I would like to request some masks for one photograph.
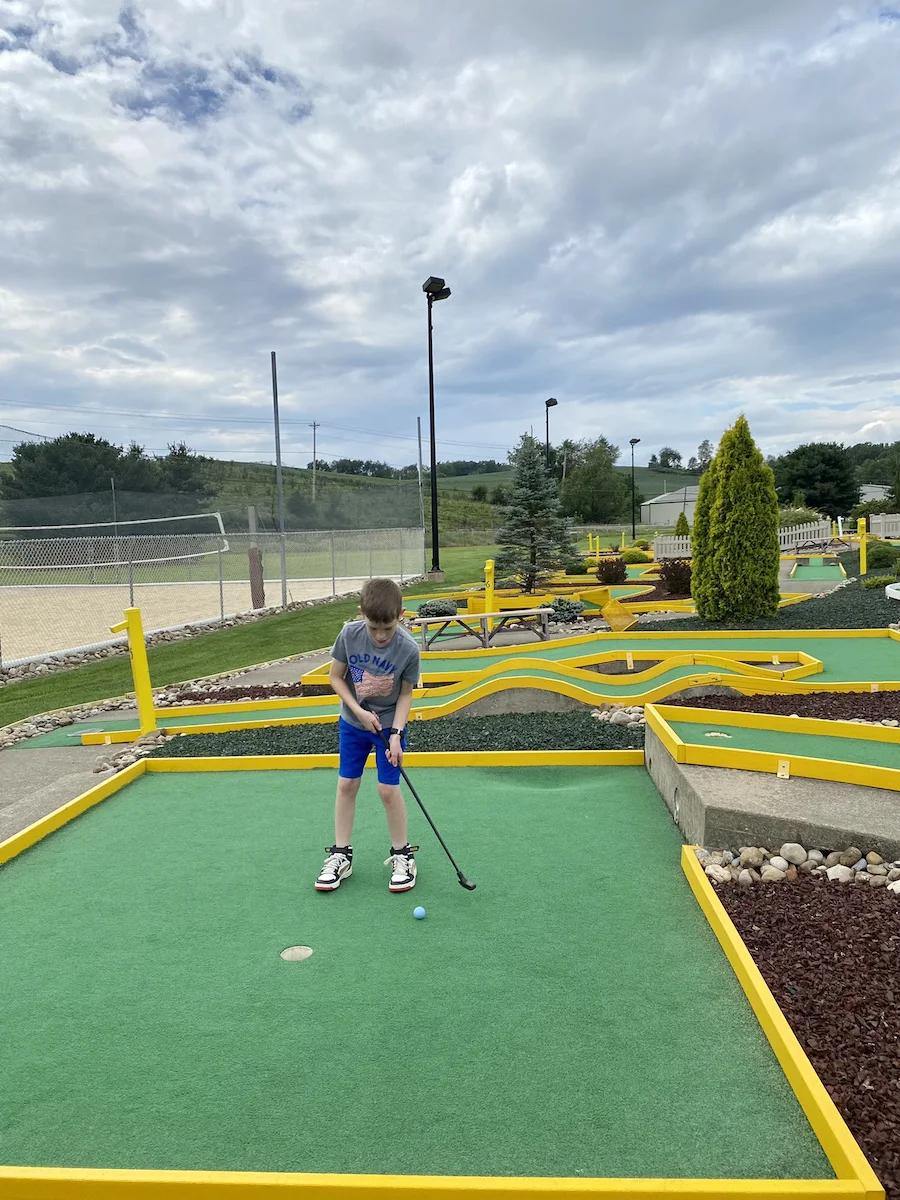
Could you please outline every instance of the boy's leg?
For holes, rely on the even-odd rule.
[[[376,759],[378,771],[378,791],[385,809],[391,840],[391,853],[386,862],[392,869],[388,890],[395,892],[407,891],[415,885],[417,873],[414,852],[419,847],[411,847],[408,842],[407,810],[399,785],[401,779],[399,768],[390,763],[383,744],[376,749]]]
[[[407,845],[408,833],[406,804],[399,786],[379,783],[378,791],[384,807],[391,839],[391,846],[392,850],[403,848]]]
[[[339,776],[337,788],[335,807],[335,845],[339,847],[350,847],[355,814],[357,796],[361,783],[361,778],[349,779]]]

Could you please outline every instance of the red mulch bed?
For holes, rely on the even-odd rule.
[[[744,889],[733,885],[718,886],[717,892],[812,1064],[881,1181],[890,1200],[900,1200],[900,924],[900,899],[891,893],[861,885],[841,885],[802,876],[794,883],[759,885]]]
[[[888,719],[900,720],[900,691],[883,691],[879,692],[851,693],[817,692],[801,695],[708,696],[691,699],[666,699],[665,704],[735,711],[740,711],[830,719],[851,719],[856,718],[873,721]]]
[[[294,698],[318,694],[316,689],[305,688],[299,682],[291,684],[254,685],[222,687],[208,691],[196,691],[189,689],[182,689],[176,695],[175,702],[188,701],[193,704],[204,703],[232,702],[244,699],[256,700],[285,697]],[[333,689],[323,685],[329,693]]]

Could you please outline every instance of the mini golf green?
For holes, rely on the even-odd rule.
[[[680,838],[642,768],[422,769],[415,775],[423,800],[477,891],[464,892],[417,809],[411,805],[411,837],[422,845],[415,893],[390,896],[386,887],[387,834],[371,776],[364,779],[355,833],[354,874],[336,894],[318,894],[311,888],[330,834],[335,774],[329,771],[148,774],[12,861],[0,872],[0,1005],[7,1030],[0,1086],[0,1161],[12,1165],[114,1168],[609,1177],[834,1178],[830,1168],[679,868]],[[313,948],[305,962],[283,962],[280,951],[296,944]],[[416,903],[428,909],[424,922],[412,919]]]
[[[497,655],[473,652],[457,652],[448,657],[422,658],[425,673],[446,675],[448,687],[462,674],[506,662],[505,676],[512,682],[524,676],[555,680],[555,663],[590,660],[592,647],[601,652],[613,651],[622,656],[629,650],[703,652],[756,650],[784,656],[790,651],[802,650],[823,662],[823,672],[805,678],[804,685],[813,688],[846,682],[876,682],[900,681],[900,643],[889,639],[865,637],[829,638],[798,634],[786,639],[750,634],[730,638],[705,635],[658,639],[644,635],[612,637],[600,634],[595,641],[569,646],[551,641],[528,646],[526,652]],[[600,673],[588,672],[578,682],[599,701],[606,700],[642,702],[648,690],[700,674],[728,672],[728,667],[689,663],[673,667],[649,680],[642,678],[638,659],[636,675],[623,684],[612,684]],[[227,711],[188,716],[174,708],[165,710],[159,724],[172,726],[213,725],[241,720],[262,723],[280,717],[320,717],[335,713],[335,703],[327,697],[319,704],[299,706],[288,703],[282,708],[238,714]],[[18,744],[17,748],[25,750],[79,744],[74,726],[58,728]],[[134,728],[134,720],[115,718],[79,724],[78,731],[97,730],[111,731]],[[444,705],[453,694],[430,692],[414,701],[418,710]],[[535,668],[516,665],[525,658],[540,663]],[[466,683],[458,689],[463,694],[470,689]]]
[[[833,580],[842,581],[847,577],[838,563],[821,563],[815,564],[811,561],[808,566],[799,565],[791,572],[791,578],[795,580],[803,580],[828,581]]]
[[[714,719],[708,723],[700,723],[673,721],[668,723],[683,742],[698,745],[713,745],[719,748],[761,751],[790,757],[798,756],[886,767],[896,770],[900,769],[900,744],[858,738],[790,732],[716,724]]]

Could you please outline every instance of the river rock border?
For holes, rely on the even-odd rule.
[[[900,859],[889,863],[876,850],[865,853],[856,845],[840,850],[826,851],[814,848],[808,850],[798,843],[784,843],[777,852],[771,852],[765,847],[740,846],[736,854],[728,849],[712,850],[702,847],[695,850],[696,857],[714,886],[732,884],[743,888],[762,883],[796,883],[800,875],[804,874],[831,882],[885,888],[900,898]]]

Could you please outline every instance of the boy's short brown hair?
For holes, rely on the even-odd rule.
[[[399,619],[403,610],[403,602],[402,591],[396,582],[387,578],[375,578],[367,581],[361,589],[359,607],[365,617],[376,623],[386,624]]]

